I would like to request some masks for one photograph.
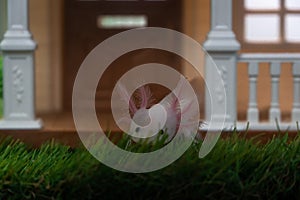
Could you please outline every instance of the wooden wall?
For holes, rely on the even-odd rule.
[[[62,38],[63,24],[62,11],[63,5],[62,0],[29,0],[30,18],[30,29],[35,39],[38,44],[38,48],[35,55],[36,55],[36,106],[38,112],[51,112],[61,110],[61,91],[62,47]]]
[[[63,48],[62,44],[63,22],[63,0],[29,0],[30,18],[30,29],[34,37],[38,44],[38,48],[36,52],[36,101],[37,111],[40,113],[58,111],[61,109],[62,68],[62,52]],[[205,39],[207,33],[209,29],[209,0],[190,0],[188,1],[184,1],[183,11],[184,15],[184,32],[196,40],[202,43]]]

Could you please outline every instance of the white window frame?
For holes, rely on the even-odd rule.
[[[285,8],[285,0],[280,0],[280,9],[268,10],[269,9],[263,10],[264,9],[254,10],[250,10],[246,9],[245,4],[245,0],[233,0],[233,24],[234,24],[233,28],[236,34],[236,36],[240,43],[241,43],[242,51],[247,52],[258,52],[256,51],[263,52],[300,52],[300,42],[291,42],[286,40],[285,31],[285,16],[288,14],[300,14],[300,10],[289,10]],[[260,41],[261,42],[247,41],[245,38],[245,26],[244,22],[247,15],[250,14],[275,14],[279,16],[280,20],[279,34],[279,38],[278,42],[268,42],[264,43]]]

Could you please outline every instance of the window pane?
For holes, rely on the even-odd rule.
[[[290,10],[300,10],[300,0],[285,0],[285,7]]]
[[[251,10],[279,10],[280,8],[280,0],[244,0],[244,4],[246,9]],[[298,1],[300,0],[296,0]]]
[[[246,15],[245,20],[245,37],[246,41],[251,42],[262,43],[275,42],[279,42],[280,38],[280,20],[278,15],[274,14],[249,14],[251,15]]]
[[[285,31],[286,41],[291,42],[300,42],[300,15],[298,14],[288,14],[290,15],[286,15],[285,20]]]
[[[147,26],[147,17],[144,15],[102,15],[98,17],[97,21],[97,25],[99,28],[110,29],[121,29],[143,27]]]

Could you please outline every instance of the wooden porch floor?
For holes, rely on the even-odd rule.
[[[0,137],[11,137],[17,139],[19,139],[27,144],[31,145],[31,146],[35,147],[39,146],[47,141],[54,140],[60,143],[72,146],[72,147],[77,146],[81,144],[81,142],[76,130],[73,119],[72,113],[57,113],[53,114],[41,114],[36,117],[42,119],[43,123],[43,128],[39,130],[0,130]],[[108,129],[112,132],[117,132],[117,128],[105,127],[101,126],[106,132]],[[102,124],[109,124],[109,122],[105,122]],[[106,118],[108,121],[113,119]]]
[[[55,114],[46,114],[38,115],[38,118],[42,119],[44,124],[43,128],[39,130],[0,130],[0,137],[11,137],[17,139],[19,139],[29,145],[35,147],[37,147],[46,142],[52,140],[54,140],[60,143],[74,147],[82,144],[75,128],[72,113],[57,113]],[[260,135],[257,139],[264,141],[271,139],[274,135],[279,137],[278,131],[266,131],[262,130],[260,131],[249,131],[245,132],[247,138],[256,137]],[[105,131],[110,131],[114,134],[120,134],[120,130],[116,127],[110,126],[105,126],[105,124],[111,124],[110,122],[114,120],[110,117],[102,117],[108,121],[103,122],[102,127]],[[292,139],[298,133],[294,131],[289,133]],[[222,133],[222,136],[227,137],[231,132],[226,133]]]

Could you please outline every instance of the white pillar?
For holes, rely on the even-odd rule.
[[[219,98],[218,107],[213,110],[223,110],[221,107],[225,105],[227,110],[226,121],[228,123],[234,125],[236,121],[236,117],[237,113],[236,108],[236,86],[237,88],[236,81],[236,53],[240,48],[240,43],[236,40],[235,35],[232,30],[232,0],[211,0],[211,30],[208,35],[204,47],[210,55],[216,64],[218,68],[225,85],[226,97],[222,98]],[[205,109],[206,119],[209,120],[208,118],[213,118],[210,108],[211,104],[210,103],[211,100],[208,91],[215,92],[217,93],[216,89],[218,88],[217,83],[212,77],[216,77],[215,73],[213,69],[213,63],[207,61],[205,71],[207,88],[205,98]],[[226,106],[224,103],[226,99]]]
[[[4,31],[6,30],[7,19],[6,15],[7,17],[6,9],[3,9],[7,7],[6,5],[7,1],[1,0],[0,1],[0,41],[2,40],[4,35]]]
[[[259,114],[257,106],[257,85],[258,67],[258,62],[252,61],[248,64],[249,86],[249,103],[248,107],[247,116],[248,121],[254,123],[258,123],[259,121]]]
[[[269,112],[269,121],[272,123],[278,120],[279,123],[281,120],[281,114],[279,106],[279,81],[281,68],[281,64],[278,62],[272,62],[270,68],[272,90],[270,91],[272,92],[271,99],[271,104]]]
[[[42,127],[41,121],[35,119],[34,84],[34,52],[36,48],[36,43],[34,42],[28,29],[28,0],[7,0],[8,8],[8,28],[0,45],[4,57],[3,62],[3,73],[4,95],[4,118],[0,122],[0,129],[38,129]]]

